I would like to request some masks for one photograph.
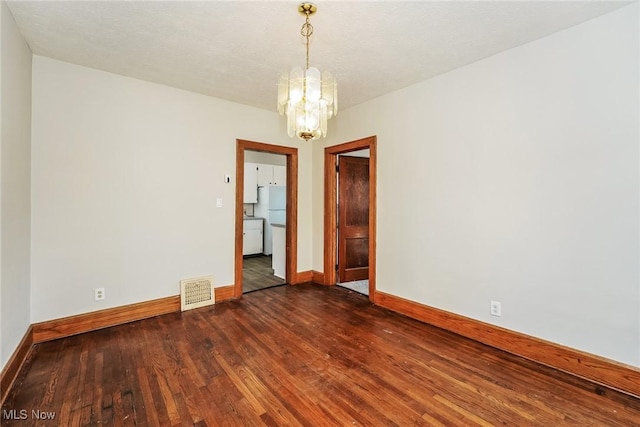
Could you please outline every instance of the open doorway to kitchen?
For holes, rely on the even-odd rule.
[[[285,253],[286,207],[286,155],[254,150],[245,150],[244,172],[243,239],[243,294],[285,284]]]
[[[247,269],[245,273],[245,256],[260,254],[264,248],[263,221],[256,219],[255,205],[252,212],[248,205],[257,204],[258,190],[258,170],[252,168],[259,163],[247,161],[251,159],[277,159],[281,161],[280,157],[269,156],[284,156],[284,169],[278,168],[276,174],[277,181],[273,180],[274,168],[270,169],[272,182],[283,183],[285,190],[274,196],[284,198],[284,210],[274,217],[274,222],[280,227],[271,229],[273,237],[277,239],[278,253],[278,276],[272,275],[262,288],[283,283],[296,284],[297,260],[297,194],[298,156],[296,148],[268,144],[237,139],[236,166],[236,218],[235,241],[235,273],[234,298],[239,298],[244,292],[260,288],[260,271],[266,271],[265,258],[247,259]],[[245,289],[244,278],[253,275],[256,280]],[[261,180],[266,175],[267,167],[262,172]],[[252,216],[248,222],[244,220]],[[245,232],[245,222],[248,226]],[[247,162],[250,166],[245,168]]]
[[[375,301],[376,277],[376,166],[377,157],[376,136],[325,148],[324,240],[324,264],[323,283],[327,285],[339,284],[368,295],[370,301]]]

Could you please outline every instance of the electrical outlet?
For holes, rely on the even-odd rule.
[[[103,288],[95,288],[94,292],[95,296],[95,301],[105,300],[105,289]]]
[[[490,303],[490,313],[492,316],[496,316],[500,317],[501,315],[501,303],[497,301],[493,301],[493,299]]]
[[[216,206],[217,208],[221,208],[223,206],[223,202],[222,198],[217,198],[216,201]]]

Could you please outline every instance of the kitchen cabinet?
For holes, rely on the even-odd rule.
[[[273,185],[282,186],[286,186],[286,167],[284,166],[273,166],[273,181],[274,181]]]
[[[262,164],[257,164],[257,186],[286,186],[286,166],[281,166]]]
[[[259,164],[257,166],[257,185],[260,187],[264,187],[272,185],[273,179],[273,165]]]
[[[243,255],[261,254],[263,250],[263,218],[245,218],[243,221]]]
[[[250,163],[248,162],[244,164],[244,184],[243,199],[243,203],[258,203],[258,194],[257,190],[258,186],[258,165],[255,163]]]

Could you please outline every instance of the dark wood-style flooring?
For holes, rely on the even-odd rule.
[[[284,280],[274,275],[272,267],[272,257],[264,255],[256,255],[252,256],[243,257],[243,281],[242,285],[244,293],[250,292],[275,286],[285,284]]]
[[[407,426],[411,425],[446,426],[502,425],[515,426],[640,426],[640,401],[371,305],[366,297],[342,288],[306,284],[277,287],[245,295],[242,299],[182,313],[171,314],[37,345],[2,409],[5,416],[15,410],[55,412],[55,421],[39,422],[32,418],[19,421],[3,420],[2,426],[52,425],[69,426],[99,425],[180,426],[297,426]]]

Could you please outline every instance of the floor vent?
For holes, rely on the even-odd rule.
[[[183,311],[214,304],[215,300],[213,282],[213,276],[207,276],[205,277],[201,277],[181,280],[181,310]]]

